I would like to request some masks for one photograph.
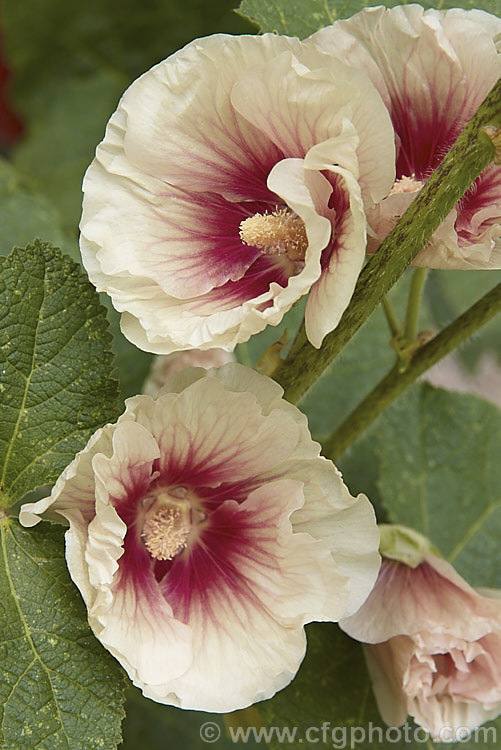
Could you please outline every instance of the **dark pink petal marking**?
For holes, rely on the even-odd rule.
[[[119,576],[117,582],[118,586],[131,584],[141,589],[151,602],[159,595],[154,586],[155,582],[152,573],[152,559],[140,537],[141,530],[138,526],[139,511],[142,498],[146,496],[152,484],[151,480],[155,475],[154,466],[149,481],[135,484],[130,490],[126,498],[119,501],[110,498],[120,518],[128,526],[124,541],[124,552],[119,561]]]
[[[199,285],[192,286],[193,278],[202,276],[201,287],[207,289],[207,278],[211,287],[217,287],[229,280],[236,281],[242,278],[249,267],[260,255],[260,250],[242,242],[239,232],[241,222],[254,214],[274,210],[280,199],[267,189],[265,201],[252,201],[232,202],[214,193],[200,193],[179,191],[167,193],[163,198],[170,210],[163,211],[159,216],[161,224],[158,235],[150,239],[151,257],[154,272],[176,279],[173,294],[180,298],[189,298]],[[160,228],[165,225],[165,232]]]
[[[491,163],[481,174],[457,205],[457,217],[455,226],[460,246],[467,246],[480,240],[485,232],[492,226],[501,222],[501,168]],[[486,215],[482,217],[478,213],[484,209],[487,209]]]
[[[210,293],[211,299],[218,300],[230,309],[247,300],[254,299],[269,291],[270,283],[274,282],[285,287],[291,274],[292,265],[279,256],[266,256],[260,255],[249,268],[243,277],[237,281],[230,281]]]
[[[458,136],[468,119],[468,115],[452,122],[445,116],[440,116],[435,107],[430,116],[423,115],[418,102],[406,97],[393,99],[391,116],[395,130],[400,139],[400,148],[397,161],[396,176],[398,180],[402,177],[415,175],[416,179],[426,179],[439,164]],[[449,92],[449,100],[453,100],[455,92]]]
[[[237,197],[244,196],[250,200],[266,200],[266,180],[274,164],[284,158],[282,151],[265,135],[246,121],[231,107],[225,114],[227,119],[223,119],[218,111],[211,111],[206,119],[199,111],[197,122],[191,117],[185,121],[189,136],[188,143],[181,129],[179,139],[168,144],[168,155],[172,161],[169,172],[176,175],[175,184],[184,185],[203,192],[217,192],[223,195]],[[191,142],[195,142],[198,150],[194,153],[190,148]],[[206,155],[202,156],[198,151],[200,146]],[[244,123],[247,132],[243,132],[241,127]],[[259,142],[259,148],[255,148],[255,143]]]
[[[192,446],[182,466],[170,461],[163,468],[162,476],[158,476],[159,460],[154,461],[149,480],[142,474],[140,482],[134,482],[134,472],[131,472],[131,483],[126,499],[112,501],[118,514],[127,527],[123,554],[119,561],[119,573],[116,586],[132,585],[154,605],[159,595],[158,583],[168,580],[170,588],[179,593],[184,591],[183,606],[187,607],[191,600],[187,593],[190,586],[194,585],[194,595],[199,603],[203,603],[203,595],[199,594],[201,584],[207,589],[207,577],[214,576],[214,584],[223,585],[229,597],[238,592],[245,598],[251,595],[237,569],[241,556],[250,555],[266,564],[270,564],[270,557],[265,545],[273,543],[274,534],[260,536],[259,531],[266,528],[266,523],[247,512],[238,513],[238,504],[244,503],[250,493],[262,485],[263,479],[259,477],[250,477],[239,482],[222,481],[230,462],[226,453],[223,467],[217,463],[217,458],[212,466],[198,465]],[[200,528],[200,535],[191,548],[172,560],[160,561],[151,557],[141,538],[141,500],[157,486],[173,487],[178,485],[187,486],[199,500],[200,504],[207,512],[208,519]],[[275,477],[267,473],[266,482],[280,478],[280,473]],[[235,579],[235,586],[227,586],[230,579]],[[239,453],[238,444],[235,448],[235,460]],[[272,520],[279,516],[276,510]],[[208,574],[198,572],[200,568]],[[176,583],[177,575],[181,579]]]
[[[328,179],[332,186],[332,193],[329,200],[328,208],[335,210],[335,215],[329,217],[333,223],[333,228],[331,240],[321,255],[321,263],[322,271],[328,267],[333,254],[337,253],[341,244],[341,239],[346,229],[346,222],[351,215],[350,207],[349,196],[341,176],[327,172],[323,172],[324,176]]]
[[[172,565],[161,584],[163,594],[173,609],[175,618],[184,622],[188,622],[191,607],[195,606],[200,609],[205,617],[218,621],[214,609],[221,600],[225,599],[230,603],[237,598],[240,603],[254,605],[257,601],[257,596],[245,573],[245,562],[250,561],[262,568],[276,569],[277,563],[273,553],[276,537],[275,527],[280,515],[280,508],[275,508],[271,514],[246,510],[229,499],[212,513],[194,545],[172,561]]]

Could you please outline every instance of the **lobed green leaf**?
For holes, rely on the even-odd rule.
[[[425,293],[431,314],[432,327],[441,329],[461,314],[471,305],[501,281],[501,272],[497,270],[473,270],[469,271],[459,270],[450,271],[435,271],[431,272],[425,289]],[[501,358],[501,316],[496,316],[488,324],[479,330],[475,337],[468,341],[468,345],[457,350],[457,355],[463,365],[468,369],[472,369],[481,364],[484,357],[488,352],[492,360]]]
[[[85,608],[68,575],[63,550],[63,530],[60,526],[44,523],[28,531],[19,526],[17,522],[4,516],[0,520],[1,557],[0,568],[0,744],[6,750],[113,750],[121,740],[120,727],[122,718],[125,683],[124,675],[117,663],[101,646],[93,636],[87,624]]]
[[[77,264],[46,243],[36,241],[24,249],[15,248],[11,255],[0,260],[0,420],[2,427],[0,438],[0,489],[4,506],[10,506],[28,492],[41,485],[51,484],[84,445],[95,430],[118,415],[117,382],[111,376],[113,364],[110,348],[111,340],[103,308],[95,291]]]
[[[474,396],[449,392],[422,384],[408,392],[388,410],[378,424],[378,451],[380,458],[379,487],[381,498],[392,522],[409,526],[428,536],[441,552],[472,585],[501,587],[501,556],[499,546],[501,527],[501,412],[496,406]]]

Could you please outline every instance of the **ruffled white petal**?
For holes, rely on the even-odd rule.
[[[332,219],[333,227],[333,235],[328,259],[323,261],[323,267],[320,279],[312,287],[307,303],[305,317],[306,332],[311,343],[319,349],[326,334],[335,328],[351,299],[359,274],[364,262],[366,247],[366,219],[360,186],[353,175],[355,155],[353,147],[354,137],[353,126],[345,122],[344,134],[338,138],[312,147],[304,162],[313,169],[327,170],[337,182],[337,192],[345,195],[343,210],[338,210]],[[352,170],[337,166],[333,156],[339,154],[337,164],[351,164]]]
[[[390,119],[386,108],[366,75],[330,56],[320,54],[313,44],[304,44],[299,54],[288,51],[271,61],[256,65],[244,73],[234,85],[231,96],[235,109],[258,128],[285,154],[303,156],[315,145],[328,141],[335,145],[335,138],[343,132],[346,119],[352,123],[357,139],[357,164],[355,177],[359,178],[363,194],[369,202],[379,200],[386,195],[394,180],[394,145]],[[331,164],[336,164],[334,148]]]
[[[346,598],[346,581],[338,573],[329,552],[328,546],[306,534],[293,534],[288,517],[293,510],[304,502],[300,482],[278,481],[256,490],[239,506],[233,503],[232,513],[250,515],[255,526],[255,544],[240,552],[239,573],[243,580],[245,593],[239,599],[220,588],[210,603],[210,614],[195,605],[189,616],[194,635],[194,660],[192,668],[157,691],[148,686],[147,695],[160,701],[166,693],[177,696],[175,703],[185,708],[204,706],[205,710],[221,712],[231,710],[235,704],[245,706],[273,695],[278,686],[283,687],[292,679],[304,655],[305,647],[302,625],[312,619],[330,619],[332,610],[342,611]],[[267,540],[263,550],[269,561],[267,565],[253,555],[262,543],[265,535]]]
[[[210,191],[225,195],[232,200],[249,199],[244,180],[253,180],[259,187],[259,176],[266,178],[266,165],[279,159],[280,155],[273,143],[249,122],[234,111],[230,99],[232,88],[243,73],[264,60],[271,60],[286,51],[297,52],[301,45],[297,39],[267,33],[261,37],[216,35],[196,40],[146,73],[127,90],[119,105],[127,116],[127,130],[125,138],[125,154],[138,169],[185,190]]]
[[[243,564],[242,571],[253,590],[257,592],[261,603],[273,617],[287,627],[297,627],[313,620],[336,620],[346,611],[349,581],[340,573],[331,553],[330,545],[324,540],[309,533],[305,530],[298,531],[292,523],[291,515],[305,504],[302,481],[287,479],[269,483],[249,495],[242,508],[254,514],[261,524],[269,525],[277,514],[277,508],[281,509],[281,517],[278,522],[276,538],[267,544],[267,550],[275,559],[276,568],[258,565],[250,558]]]
[[[136,397],[128,402],[128,410],[134,409],[136,419],[154,435],[160,449],[158,468],[161,472],[174,472],[181,477],[188,470],[192,478],[203,477],[204,486],[214,486],[225,481],[237,482],[248,477],[266,472],[290,456],[298,443],[299,427],[280,409],[275,409],[264,417],[252,393],[230,394],[215,377],[194,382],[179,395],[165,394],[156,402],[148,397]]]
[[[96,453],[111,454],[114,425],[108,425],[96,431],[83,450],[78,453],[75,458],[62,473],[56,482],[49,497],[40,500],[35,503],[27,503],[22,506],[20,512],[20,521],[23,526],[30,527],[40,522],[42,516],[56,520],[61,520],[61,516],[69,521],[74,517],[78,519],[78,523],[87,524],[93,516],[95,511],[94,506],[95,495],[92,459]]]
[[[192,662],[191,637],[190,628],[173,617],[171,608],[153,585],[141,592],[133,581],[120,580],[118,561],[123,553],[123,541],[127,528],[121,520],[113,507],[97,497],[96,514],[89,526],[85,558],[91,574],[91,581],[96,593],[94,601],[89,608],[89,623],[100,640],[120,662],[136,685],[163,683],[167,676],[176,676],[183,673]],[[172,644],[173,648],[167,649],[165,644]]]
[[[290,458],[296,460],[311,458],[318,458],[320,454],[320,445],[311,439],[307,418],[299,409],[283,399],[283,388],[271,378],[264,378],[256,371],[237,363],[230,363],[222,367],[205,371],[200,368],[191,368],[170,378],[159,395],[170,393],[180,393],[193,383],[204,377],[210,377],[215,378],[221,382],[225,390],[235,393],[252,393],[255,397],[263,415],[268,415],[274,409],[279,409],[286,412],[289,418],[293,420],[299,427],[298,443]]]
[[[294,513],[292,520],[295,532],[305,532],[317,539],[321,539],[328,543],[339,572],[349,579],[349,595],[343,617],[348,617],[358,610],[371,591],[377,578],[381,560],[378,550],[379,546],[379,537],[372,505],[363,494],[354,499],[343,482],[340,474],[330,461],[325,460],[321,462],[301,462],[291,476],[310,475],[310,480],[305,486],[306,503],[304,507]],[[357,534],[357,543],[355,548],[350,540]]]
[[[288,159],[280,162],[273,168],[268,179],[268,186],[288,204],[304,221],[309,242],[304,268],[299,274],[290,277],[285,288],[272,282],[267,292],[236,306],[230,306],[221,299],[211,300],[210,295],[190,300],[177,300],[167,297],[158,289],[149,297],[147,292],[144,297],[134,296],[133,285],[127,294],[115,294],[112,288],[105,289],[112,295],[115,307],[120,310],[128,309],[122,317],[121,326],[125,335],[141,349],[158,353],[169,353],[175,350],[193,348],[207,349],[217,346],[231,350],[236,344],[247,340],[250,336],[263,330],[268,324],[276,325],[299,298],[307,293],[320,274],[320,255],[330,239],[331,225],[327,218],[317,213],[316,205],[330,188],[324,177],[312,171],[306,173],[301,159]],[[134,313],[141,317],[135,319]]]

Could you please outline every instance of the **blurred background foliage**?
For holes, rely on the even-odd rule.
[[[234,0],[89,0],[85,4],[74,0],[3,0],[0,11],[0,236],[0,254],[8,254],[14,245],[24,245],[37,236],[57,245],[77,260],[82,177],[123,90],[140,74],[195,37],[215,33],[254,33],[257,27],[233,12]],[[341,634],[336,625],[309,625],[310,650],[297,680],[276,698],[259,706],[263,721],[293,725],[302,721],[307,727],[327,719],[340,725],[378,719],[359,647]],[[352,493],[366,492],[378,509],[380,519],[402,520],[399,508],[399,475],[392,473],[392,456],[387,455],[388,434],[396,435],[400,445],[412,445],[414,420],[425,419],[436,443],[448,450],[451,432],[440,432],[442,423],[457,431],[459,426],[446,421],[457,406],[429,386],[417,385],[345,454],[340,464]],[[306,398],[301,408],[307,413],[313,434],[321,442],[389,368],[395,359],[383,314],[379,309],[367,322]],[[199,738],[200,724],[215,719],[223,729],[223,718],[156,705],[131,688],[124,725],[124,750],[169,750],[207,747]],[[501,278],[498,272],[430,272],[420,322],[422,328],[438,330],[458,315]],[[320,26],[331,18],[337,3],[312,0],[277,1],[245,0],[244,8],[267,29],[300,34],[304,23]],[[119,332],[119,317],[104,297],[113,334],[116,363],[123,398],[139,392],[152,356],[136,349]],[[500,363],[501,323],[495,319],[456,355],[462,369],[474,374],[486,356]],[[253,367],[269,345],[287,329],[289,343],[302,319],[303,307],[300,303],[288,314],[280,326],[268,329],[237,349],[237,359]],[[498,566],[482,579],[482,559],[477,556],[484,544],[491,550],[496,537],[482,533],[458,555],[458,568],[478,584],[501,586]],[[435,486],[447,486],[448,476],[430,472],[429,513],[438,537],[446,530],[460,489],[451,483],[451,498],[444,499]],[[462,397],[462,425],[471,435],[482,421],[493,419],[486,404],[472,397]],[[470,477],[471,454],[457,446],[442,459],[453,475]],[[408,275],[392,291],[391,298],[398,313],[404,315]],[[487,488],[500,480],[483,469],[482,478],[472,477],[464,492],[474,492],[474,482],[482,481],[489,511]],[[415,471],[412,453],[400,456],[410,475]],[[223,734],[216,748],[235,746]],[[491,531],[501,524],[494,504]],[[343,700],[331,701],[342,683]],[[485,446],[477,462],[488,461]],[[460,542],[451,540],[452,551]],[[326,647],[331,659],[325,660]]]

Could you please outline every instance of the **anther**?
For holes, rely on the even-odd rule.
[[[240,227],[240,238],[245,244],[259,248],[266,255],[285,255],[290,261],[303,261],[308,245],[305,225],[302,219],[287,207],[281,207],[270,213],[266,212],[263,214],[257,213],[241,222]]]
[[[411,176],[404,176],[396,180],[389,194],[390,195],[405,193],[413,193],[421,189],[425,185],[424,181],[418,180],[413,173]]]
[[[171,560],[185,548],[191,529],[190,508],[182,506],[163,506],[150,518],[145,521],[141,535],[145,545],[152,557],[159,560]]]

